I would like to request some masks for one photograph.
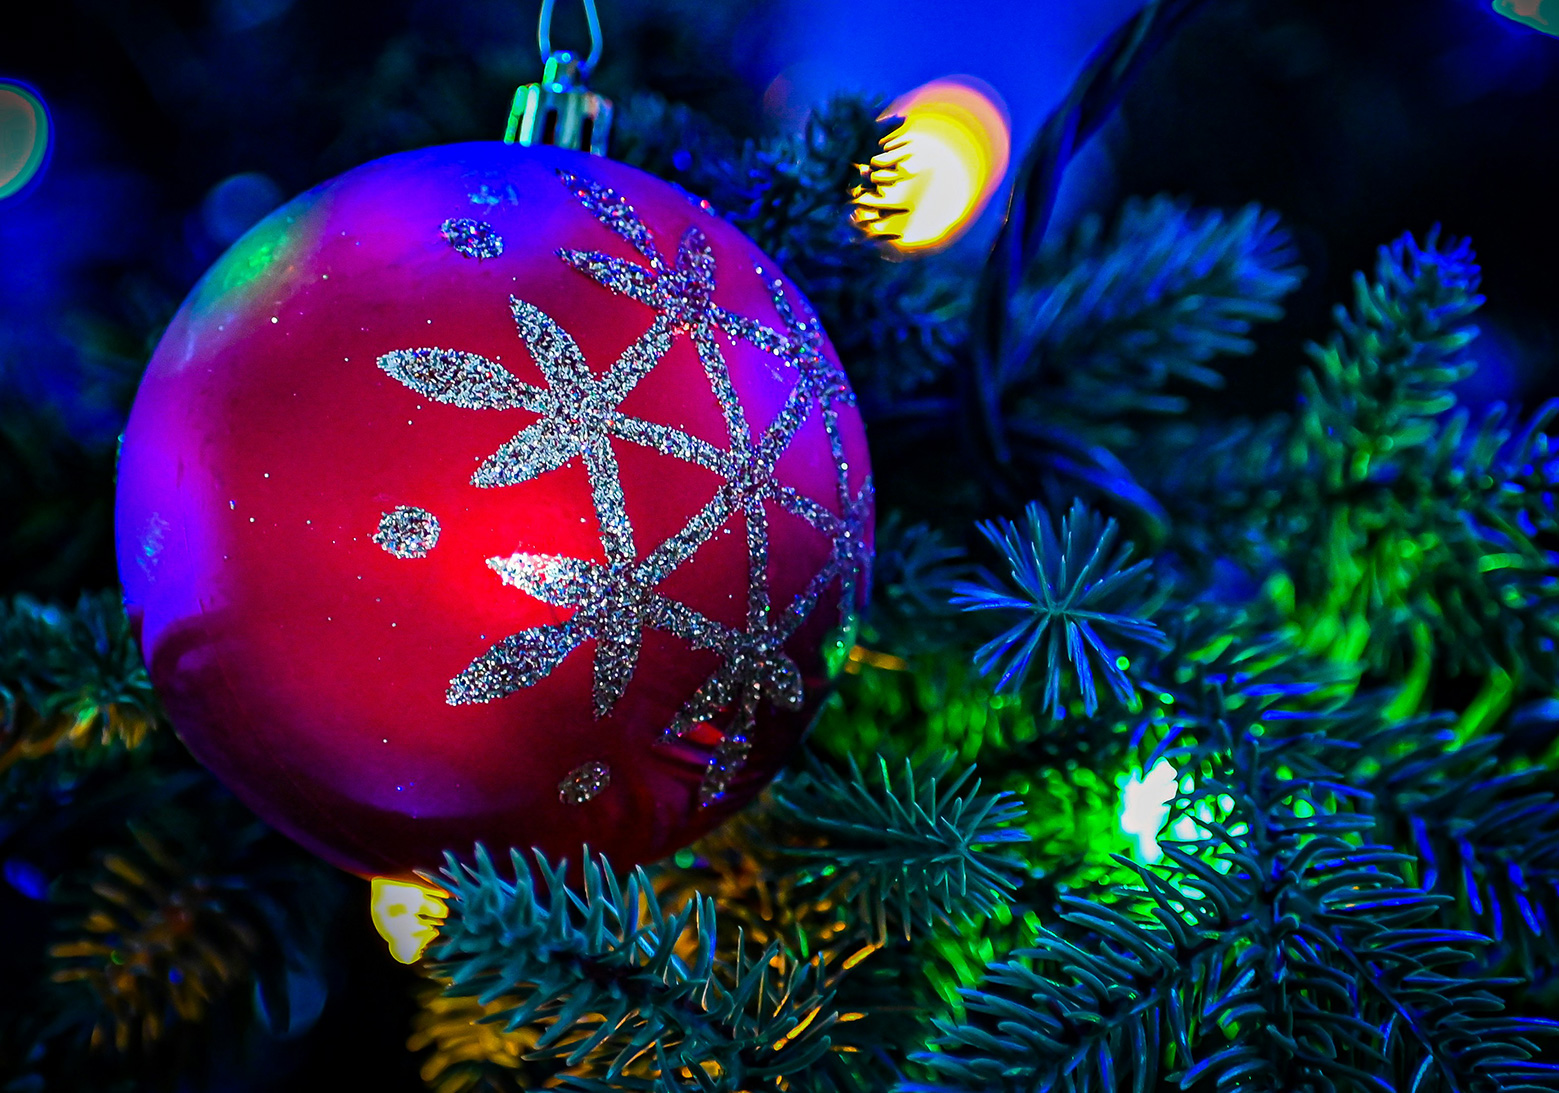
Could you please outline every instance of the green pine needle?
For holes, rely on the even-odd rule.
[[[534,1024],[545,1028],[529,1058],[558,1060],[561,1069],[588,1063],[605,1084],[646,1077],[673,1084],[680,1068],[715,1067],[712,1089],[733,1091],[804,1070],[830,1049],[828,1031],[836,1019],[818,961],[792,964],[777,972],[778,942],[759,953],[717,954],[714,902],[700,895],[675,912],[663,908],[642,868],[621,881],[603,858],[584,861],[582,890],[568,885],[566,861],[552,865],[539,852],[534,855],[544,893],[523,854],[510,851],[513,882],[500,877],[487,851],[479,845],[469,866],[451,856],[435,881],[451,893],[450,914],[433,954],[436,974],[450,979],[450,996],[474,996],[484,1005],[509,996],[520,1000],[493,1016],[511,1030]]]
[[[886,936],[886,920],[890,910],[908,937],[913,926],[927,931],[936,923],[987,915],[1017,887],[1022,861],[997,854],[996,849],[1025,841],[1022,805],[1007,793],[980,794],[973,767],[950,779],[951,757],[922,764],[919,770],[906,760],[900,773],[891,776],[886,759],[869,775],[863,775],[852,756],[846,775],[814,761],[807,771],[776,786],[775,795],[782,814],[795,828],[822,837],[822,845],[792,849],[803,882],[823,885],[823,896],[858,902],[863,918],[875,922],[879,941]]]
[[[1107,521],[1078,501],[1057,530],[1041,504],[1029,504],[1024,528],[1004,519],[980,524],[981,533],[1003,554],[1010,571],[1012,585],[987,573],[981,582],[963,582],[955,587],[954,604],[968,610],[1018,613],[1019,621],[975,653],[975,665],[986,673],[1001,671],[997,689],[1021,685],[1041,651],[1046,707],[1056,716],[1063,715],[1063,681],[1068,669],[1075,676],[1088,716],[1099,710],[1094,675],[1099,672],[1120,702],[1129,702],[1134,691],[1122,651],[1165,647],[1162,631],[1151,620],[1149,562],[1129,564],[1133,544],[1116,545],[1118,530],[1114,519]]]

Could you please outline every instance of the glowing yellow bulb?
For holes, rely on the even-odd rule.
[[[447,915],[446,892],[433,887],[379,876],[371,881],[371,914],[376,930],[387,941],[392,956],[399,962],[409,964],[415,962],[438,935],[438,925]]]
[[[869,234],[888,238],[894,247],[905,252],[929,251],[951,244],[985,207],[1004,178],[1010,155],[1010,128],[1005,110],[993,89],[969,77],[950,77],[925,84],[892,103],[883,116],[903,118],[902,124],[884,140],[882,151],[869,165],[877,192],[860,196],[858,221]]]

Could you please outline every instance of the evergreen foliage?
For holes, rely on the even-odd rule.
[[[1116,550],[1117,526],[1077,502],[1062,521],[1059,536],[1047,512],[1035,502],[1026,508],[1026,533],[1006,519],[980,525],[980,531],[1004,556],[1012,574],[1013,589],[993,580],[958,584],[953,603],[971,611],[1018,611],[1022,619],[976,652],[975,665],[987,673],[1004,662],[997,689],[1024,681],[1035,653],[1044,648],[1045,707],[1063,717],[1062,680],[1068,666],[1076,676],[1087,716],[1095,715],[1099,706],[1093,671],[1099,670],[1119,701],[1130,701],[1132,690],[1121,655],[1106,643],[1108,639],[1123,647],[1152,647],[1162,644],[1163,634],[1146,616],[1149,562],[1127,565],[1133,547],[1129,542]]]
[[[1189,400],[1167,388],[1220,387],[1223,376],[1207,363],[1221,356],[1246,356],[1253,352],[1252,327],[1282,318],[1281,300],[1296,288],[1301,275],[1290,240],[1275,215],[1250,205],[1229,217],[1161,197],[1149,201],[1127,200],[1107,234],[1098,215],[1086,216],[1068,239],[1043,245],[1011,301],[1012,316],[995,383],[1007,419],[1026,420],[1042,417],[1116,448],[1129,441],[1132,415],[1183,413]],[[1031,403],[1046,402],[1043,414]]]
[[[523,852],[449,859],[438,877],[451,912],[412,985],[419,1007],[408,1041],[436,1093],[530,1089],[863,1093],[1001,1090],[1521,1091],[1559,1088],[1559,780],[1555,414],[1458,406],[1455,388],[1474,371],[1480,275],[1470,244],[1433,232],[1389,242],[1310,356],[1292,412],[1253,420],[1228,416],[1214,393],[1303,276],[1290,234],[1269,211],[1199,209],[1170,197],[1136,200],[1067,232],[1047,231],[1059,175],[1195,0],[1156,0],[1104,42],[1025,155],[1001,235],[978,270],[953,254],[898,262],[857,223],[883,126],[876,103],[840,99],[791,136],[739,140],[687,108],[647,94],[621,103],[616,155],[680,184],[750,234],[809,295],[840,352],[870,423],[881,513],[871,604],[804,755],[755,806],[675,857],[621,875],[586,850],[576,868]],[[65,608],[18,596],[0,607],[0,892],[45,939],[17,964],[17,1003],[0,1012],[0,1071],[16,1090],[190,1083],[189,1046],[277,1043],[315,1020],[301,983],[326,991],[324,925],[345,884],[256,822],[192,763],[162,719],[117,596],[107,591]],[[1138,813],[1151,785],[1167,799]]]
[[[799,831],[821,836],[819,845],[793,850],[804,882],[823,883],[821,898],[859,903],[863,920],[895,913],[907,936],[913,924],[928,930],[935,922],[952,922],[952,915],[986,915],[1017,886],[1012,874],[1022,867],[1020,861],[983,852],[986,848],[1023,841],[1021,806],[1002,793],[980,795],[977,779],[964,796],[958,794],[974,775],[973,767],[942,785],[949,763],[926,765],[917,771],[907,760],[900,775],[892,777],[884,760],[873,776],[864,776],[852,757],[847,775],[817,764],[811,772],[787,780],[776,793],[783,817]]]
[[[436,973],[449,977],[448,995],[475,997],[483,1006],[505,996],[519,1000],[491,1015],[512,1031],[534,1023],[544,1027],[529,1057],[556,1057],[568,1068],[599,1056],[601,1076],[569,1083],[578,1088],[735,1089],[803,1070],[829,1049],[828,1029],[836,1019],[818,961],[793,963],[783,974],[773,967],[781,952],[778,942],[755,954],[738,941],[732,957],[716,956],[716,907],[708,897],[688,901],[678,912],[663,911],[647,874],[638,869],[622,884],[604,860],[585,860],[581,893],[567,885],[566,866],[536,858],[546,890],[544,903],[524,856],[512,851],[513,884],[501,878],[484,848],[477,847],[474,866],[462,866],[452,857],[438,879],[449,886],[456,908],[434,952]]]

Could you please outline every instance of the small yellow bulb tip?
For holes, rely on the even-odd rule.
[[[386,942],[393,959],[405,964],[415,963],[438,934],[438,925],[447,915],[446,893],[434,887],[385,877],[376,877],[371,880],[370,910],[375,929]]]

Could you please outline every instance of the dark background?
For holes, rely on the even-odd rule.
[[[113,447],[145,356],[194,278],[248,225],[286,197],[365,160],[408,147],[499,135],[514,85],[537,77],[533,3],[486,0],[11,0],[0,15],[0,74],[29,80],[52,107],[59,139],[47,174],[25,194],[0,203],[0,591],[63,597],[112,584],[111,509]],[[1062,193],[1060,226],[1090,208],[1108,212],[1121,196],[1167,191],[1228,208],[1257,200],[1285,215],[1311,273],[1256,357],[1231,368],[1223,409],[1254,414],[1291,405],[1303,340],[1325,336],[1331,309],[1383,241],[1434,225],[1473,237],[1487,269],[1482,367],[1462,392],[1467,402],[1534,401],[1559,391],[1553,360],[1559,305],[1559,41],[1498,17],[1480,0],[1215,0],[1149,71],[1118,116],[1078,162]],[[645,89],[700,110],[739,135],[796,124],[804,97],[852,87],[892,96],[931,76],[972,70],[1008,98],[1019,139],[1034,129],[1094,39],[1130,10],[1131,3],[903,3],[892,11],[810,3],[602,2],[609,46],[595,85],[614,97]],[[336,920],[331,941],[344,958],[318,1025],[296,1040],[261,1044],[269,1067],[339,1088],[420,1089],[407,1038],[412,976],[390,962],[366,925],[366,892]],[[557,41],[579,41],[576,13],[563,2]],[[990,217],[960,248],[971,263],[991,231]],[[277,1089],[223,1069],[218,1085]],[[0,899],[0,917],[25,904]]]

